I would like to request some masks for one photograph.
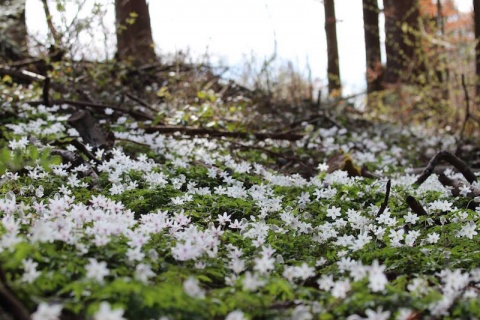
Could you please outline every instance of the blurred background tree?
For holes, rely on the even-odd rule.
[[[336,27],[337,21],[335,11],[335,5],[334,0],[324,0],[325,22],[325,28],[327,43],[327,48],[328,64],[327,68],[328,84],[328,89],[329,95],[341,96],[341,83],[339,63],[338,43],[337,38],[337,31]]]
[[[0,0],[0,61],[15,61],[23,59],[26,55],[27,49],[27,31],[25,17],[26,0]]]
[[[37,39],[29,34],[29,51],[26,49],[25,0],[0,0],[0,37],[2,61],[11,67],[42,73],[30,63],[8,63],[14,60],[25,60],[29,52],[33,58],[44,59],[53,81],[64,82],[81,79],[85,88],[94,80],[96,90],[112,90],[111,83],[120,85],[131,84],[134,75],[143,74],[148,80],[138,77],[138,96],[147,97],[145,87],[151,86],[152,102],[160,95],[162,99],[173,83],[188,78],[179,75],[179,71],[195,73],[199,69],[206,70],[202,82],[191,86],[186,103],[196,98],[197,91],[221,88],[217,80],[227,74],[229,66],[214,69],[210,64],[210,51],[194,58],[189,54],[162,55],[162,64],[154,51],[150,11],[155,1],[148,5],[146,0],[119,0],[108,2],[97,0],[36,0],[43,5],[45,15],[39,15],[48,25],[48,35]],[[394,119],[405,119],[403,123],[430,121],[437,123],[458,123],[463,117],[464,92],[459,80],[464,73],[471,95],[476,84],[474,68],[480,69],[479,49],[474,48],[480,32],[474,33],[472,16],[468,13],[458,13],[455,0],[361,0],[354,2],[363,4],[363,26],[361,20],[355,22],[365,37],[365,57],[359,65],[366,65],[362,76],[367,79],[367,94],[376,93],[372,98],[351,100],[344,105],[358,104],[373,115],[389,116]],[[270,99],[266,109],[278,108],[278,114],[286,114],[278,105],[286,106],[299,117],[305,112],[313,112],[325,102],[311,97],[319,97],[317,90],[329,90],[328,103],[337,103],[348,90],[342,83],[340,72],[359,72],[346,61],[359,54],[353,51],[347,56],[340,56],[342,48],[351,46],[341,37],[352,28],[345,28],[341,0],[325,0],[320,6],[324,5],[326,43],[318,53],[317,60],[328,60],[323,67],[328,75],[316,80],[301,74],[294,62],[282,61],[274,54],[270,60],[258,55],[257,69],[249,67],[249,61],[245,59],[242,66],[255,81],[248,83],[231,72],[226,77],[230,76],[247,90],[263,93],[255,103],[266,96]],[[52,58],[51,47],[61,47],[65,53],[57,65]],[[187,94],[184,86],[179,85],[175,95]],[[386,55],[382,57],[382,35],[385,35]],[[105,50],[106,54],[91,57],[94,50]],[[307,69],[310,74],[325,72],[317,69]],[[152,68],[142,73],[141,65],[147,65]],[[183,20],[185,30],[188,26],[193,16],[187,21]],[[385,18],[385,26],[380,25],[383,13]],[[112,58],[116,50],[116,60],[123,63],[117,64]],[[479,1],[473,1],[477,13]],[[212,32],[220,28],[213,23]],[[67,69],[70,79],[64,78]],[[223,70],[220,74],[215,74],[214,70]],[[161,30],[176,35],[177,32]],[[329,83],[321,83],[326,77]],[[112,96],[104,92],[102,97]],[[357,39],[347,38],[356,43]],[[248,34],[253,38],[257,34]],[[192,46],[196,39],[191,39]]]
[[[384,0],[385,29],[386,37],[385,43],[387,59],[386,68],[383,80],[388,84],[395,84],[402,80],[409,82],[407,79],[412,79],[412,75],[417,74],[421,71],[423,55],[420,43],[419,30],[419,23],[420,13],[418,0]]]
[[[480,95],[480,0],[473,0],[474,16],[474,26],[476,42],[475,50],[476,80],[476,90],[477,96]]]
[[[383,69],[381,58],[381,49],[379,23],[379,14],[380,12],[377,0],[363,0],[363,9],[364,29],[366,56],[366,71],[367,93],[370,93],[381,90],[383,87],[382,83]]]
[[[125,61],[130,61],[137,65],[150,63],[156,59],[153,40],[148,6],[145,0],[115,0],[115,8],[117,43],[117,51],[116,55],[118,59]]]

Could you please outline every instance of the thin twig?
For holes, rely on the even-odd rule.
[[[66,30],[68,30],[68,33],[71,34],[75,31],[77,32],[77,37],[78,35],[78,26],[74,24],[76,24],[79,16],[81,12],[87,1],[85,0],[82,1],[77,7],[75,16],[71,20],[70,24],[67,26]],[[72,36],[71,38],[73,38]]]
[[[159,112],[156,110],[150,105],[145,101],[141,99],[138,97],[134,96],[134,95],[127,92],[126,95],[129,98],[138,103],[142,106],[146,108],[155,113]]]
[[[391,189],[391,182],[390,178],[387,182],[386,187],[386,191],[384,200],[376,216],[380,216],[386,210],[388,203],[390,193]]]
[[[465,82],[465,78],[464,74],[462,74],[461,79],[461,81],[464,93],[466,106],[465,118],[463,122],[459,137],[459,147],[460,149],[460,145],[464,138],[464,134],[466,127],[466,125],[471,115],[470,114],[470,108],[469,97],[467,87]]]
[[[75,139],[71,141],[71,143],[76,149],[84,154],[88,159],[92,161],[96,164],[101,164],[101,161],[96,158],[90,150],[88,150],[86,146],[76,139]],[[99,173],[97,169],[93,167],[94,171],[98,174]]]
[[[50,77],[46,77],[43,83],[43,87],[42,94],[43,104],[48,107],[50,107],[49,91],[50,85],[51,80]]]

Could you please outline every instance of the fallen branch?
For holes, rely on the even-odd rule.
[[[47,78],[40,74],[26,70],[16,70],[8,67],[4,67],[0,66],[0,77],[8,75],[13,79],[20,83],[25,83],[29,84],[35,82],[43,81]],[[58,83],[52,82],[49,85],[49,87],[61,93],[71,93],[72,90]],[[88,95],[83,92],[79,90],[74,90],[80,96],[84,99],[89,99]],[[32,106],[33,105],[37,104],[43,104],[43,102],[33,102]]]
[[[444,174],[440,174],[438,179],[444,186],[448,186],[452,188],[451,191],[453,196],[459,196],[460,194],[460,188],[464,187],[466,186],[465,182],[459,179],[452,179],[448,177]],[[471,191],[464,196],[466,196],[472,198],[480,196],[480,189],[470,186],[467,185]]]
[[[101,110],[102,112],[106,109],[109,108],[115,111],[122,113],[126,113],[130,115],[134,118],[138,120],[153,120],[152,117],[144,113],[140,112],[136,110],[126,110],[126,109],[114,106],[89,102],[85,101],[79,101],[60,99],[59,99],[49,101],[53,105],[61,105],[65,104],[74,106],[80,108],[85,108],[89,107],[96,110]],[[28,105],[37,106],[44,103],[43,101],[27,101]]]
[[[432,173],[439,175],[445,172],[445,170],[449,169],[450,168],[446,165],[439,165],[435,167]],[[425,168],[423,168],[417,167],[419,168],[414,168],[407,172],[406,173],[413,175],[420,175],[424,172]],[[471,168],[471,170],[474,174],[476,173],[480,173],[480,169],[476,168]],[[457,172],[456,168],[455,171],[456,172]]]
[[[26,82],[44,81],[45,80],[45,76],[32,72],[25,70],[16,70],[6,67],[0,67],[0,76],[4,76],[8,75],[14,79]]]
[[[83,153],[89,160],[94,162],[97,165],[101,164],[101,161],[96,158],[95,157],[91,151],[89,151],[87,147],[76,139],[75,139],[71,141],[71,143],[78,151]],[[98,174],[98,172],[93,166],[94,171]]]
[[[420,185],[434,172],[435,168],[441,161],[445,161],[452,165],[460,172],[461,172],[466,179],[470,184],[478,180],[475,175],[465,162],[453,154],[444,150],[439,152],[432,158],[423,172],[417,179],[415,182],[416,185]]]
[[[421,204],[412,196],[410,195],[409,194],[406,198],[406,202],[410,208],[413,212],[420,216],[427,216],[428,214]]]
[[[106,136],[91,113],[85,110],[78,110],[69,117],[68,122],[71,126],[77,130],[82,138],[84,143],[89,145],[94,148],[109,148],[109,144],[107,140]]]
[[[364,165],[361,167],[360,176],[367,178],[374,179],[379,179],[383,178],[382,176],[375,173],[370,172],[366,166]]]
[[[7,279],[3,269],[0,267],[0,307],[7,313],[12,315],[14,319],[19,320],[30,320],[30,314],[28,310],[12,291],[7,282]]]
[[[146,133],[154,133],[156,132],[164,134],[168,134],[179,133],[190,136],[199,136],[222,137],[228,137],[245,139],[254,138],[258,140],[266,140],[266,139],[294,141],[302,139],[304,135],[289,133],[261,133],[255,132],[251,133],[245,132],[234,132],[215,130],[200,128],[195,128],[179,126],[152,126],[144,129]]]

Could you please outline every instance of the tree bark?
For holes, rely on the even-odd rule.
[[[367,92],[370,93],[381,90],[383,89],[382,82],[382,77],[383,69],[381,61],[380,32],[379,34],[379,9],[377,0],[363,0],[364,38],[365,36],[366,64]]]
[[[335,11],[334,0],[324,0],[325,22],[325,28],[327,44],[328,66],[327,65],[328,81],[328,88],[329,94],[336,92],[341,93],[341,82],[339,66],[339,62],[338,45],[336,27],[336,16]]]
[[[480,0],[473,0],[474,16],[474,23],[476,43],[475,50],[476,73],[476,92],[477,98],[480,94],[480,41]]]
[[[156,59],[153,42],[148,5],[145,0],[115,0],[116,25],[117,31],[117,59],[124,61],[130,61],[137,65],[146,64],[151,62]]]
[[[392,84],[402,81],[410,82],[412,75],[417,75],[422,68],[422,60],[421,47],[418,34],[419,26],[419,5],[418,0],[384,0],[385,27],[386,37],[386,44],[387,64],[384,76],[384,82]]]

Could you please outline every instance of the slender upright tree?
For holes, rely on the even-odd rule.
[[[476,88],[477,96],[479,96],[480,94],[480,0],[473,0],[474,16],[474,24],[476,43],[475,51],[476,71],[476,81],[477,85]]]
[[[334,0],[324,0],[325,22],[325,26],[327,45],[328,64],[327,68],[328,78],[328,86],[329,94],[336,92],[341,93],[341,82],[339,66],[339,62],[338,45],[336,27],[336,16],[335,11]]]
[[[366,62],[367,92],[369,93],[381,90],[382,88],[382,78],[383,68],[381,62],[381,52],[379,26],[379,9],[377,0],[363,0],[364,38],[365,36]]]
[[[420,39],[418,35],[419,25],[419,4],[418,0],[384,0],[385,27],[386,37],[386,45],[387,63],[384,78],[384,83],[396,83],[402,80],[402,76],[407,76],[410,74],[414,74],[421,70],[421,57],[422,59]]]
[[[117,58],[121,60],[130,60],[137,64],[145,64],[150,62],[156,58],[154,50],[149,11],[146,0],[115,0],[116,25],[117,31]]]

